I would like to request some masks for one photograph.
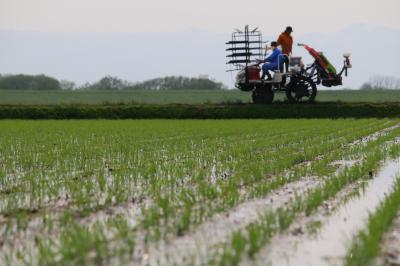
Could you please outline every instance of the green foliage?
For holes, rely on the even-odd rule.
[[[54,78],[43,75],[35,75],[37,76],[29,75],[24,75],[21,74],[17,75],[12,75],[0,76],[0,90],[41,90],[45,91],[50,90],[61,90],[60,82]]]
[[[146,81],[139,83],[126,87],[126,89],[133,90],[154,90],[158,91],[171,90],[189,90],[187,91],[194,90],[221,90],[226,88],[222,83],[211,80],[207,78],[191,78],[179,76],[169,76],[162,78],[158,78]]]
[[[400,104],[395,103],[389,104],[381,104],[325,103],[317,104],[294,104],[258,105],[250,104],[212,105],[105,105],[71,105],[49,106],[0,106],[0,119],[153,119],[157,118],[176,119],[207,119],[258,118],[280,119],[297,118],[370,118],[400,117]],[[303,160],[300,156],[298,160]]]
[[[80,87],[79,89],[84,90],[95,90],[100,91],[104,90],[108,91],[129,90],[138,91],[136,90],[153,91],[168,91],[175,90],[200,91],[212,91],[226,89],[225,85],[219,82],[214,81],[207,78],[192,78],[180,76],[170,76],[148,80],[143,82],[136,83],[132,83],[128,81],[123,80],[116,77],[106,76],[98,81],[92,84],[88,83]]]
[[[115,90],[122,90],[127,88],[130,84],[129,82],[112,76],[105,76],[98,81],[92,84],[87,84],[79,88],[79,89],[86,90],[110,90],[108,91]]]

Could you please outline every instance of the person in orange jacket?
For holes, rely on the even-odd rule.
[[[286,72],[288,72],[289,61],[289,57],[291,54],[292,53],[293,39],[291,35],[291,34],[293,31],[292,27],[291,26],[287,26],[289,27],[286,27],[285,31],[280,34],[278,38],[277,42],[282,48],[282,53],[284,56],[284,61],[286,68]]]

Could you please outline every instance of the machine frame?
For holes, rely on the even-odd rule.
[[[229,61],[227,63],[230,67],[229,71],[237,72],[235,83],[235,87],[243,91],[247,91],[252,92],[252,99],[254,103],[267,104],[272,102],[274,98],[274,93],[280,91],[285,93],[289,102],[314,102],[317,92],[317,85],[322,85],[328,87],[342,85],[342,75],[344,72],[347,77],[347,70],[351,67],[350,58],[350,54],[344,54],[344,64],[342,69],[339,74],[329,72],[328,64],[330,64],[324,56],[309,46],[304,44],[298,44],[306,49],[314,59],[313,63],[305,68],[301,57],[293,57],[289,58],[289,65],[287,68],[282,64],[280,64],[280,69],[274,72],[272,80],[262,80],[260,76],[260,70],[259,63],[261,58],[265,57],[267,48],[263,54],[263,50],[266,43],[262,39],[262,33],[256,28],[250,31],[249,26],[245,26],[244,30],[237,29],[233,32],[231,41],[227,42],[228,47],[227,49]],[[286,68],[289,71],[285,72]]]

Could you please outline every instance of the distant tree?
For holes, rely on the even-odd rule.
[[[78,90],[89,90],[91,87],[93,85],[88,82],[85,82],[85,83],[77,87]]]
[[[191,78],[179,76],[168,76],[166,77],[153,79],[139,83],[137,83],[131,86],[127,87],[127,89],[140,90],[138,89],[145,90],[218,90],[227,89],[225,85],[219,82],[214,81],[207,78]]]
[[[62,90],[73,90],[77,88],[75,83],[71,81],[63,80],[60,81],[60,86]]]
[[[96,90],[121,90],[126,88],[131,85],[128,81],[123,80],[116,77],[109,76],[105,76],[107,77],[104,77],[98,81],[92,84],[87,84],[82,87],[83,89]]]
[[[378,76],[378,75],[370,78],[369,82],[364,84],[363,85],[360,89],[365,90],[378,90],[389,89],[393,90],[396,89],[400,89],[400,79],[392,76]]]
[[[360,88],[360,90],[373,90],[373,89],[372,85],[368,82],[365,83],[364,82]]]
[[[0,81],[0,89],[9,90],[57,90],[61,89],[59,81],[51,77],[43,75],[27,75],[20,74],[16,75],[7,75],[1,76]]]

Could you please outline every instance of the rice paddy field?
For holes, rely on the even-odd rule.
[[[161,104],[197,104],[244,103],[251,103],[251,93],[239,91],[238,89],[226,90],[189,90],[151,91],[141,90],[109,91],[105,90],[97,91],[80,90],[70,91],[64,91],[4,90],[0,89],[0,105],[44,105],[67,104]],[[320,89],[315,101],[323,102],[400,102],[400,90],[373,90],[369,91],[361,90],[328,90]],[[280,102],[285,101],[285,93],[275,93],[275,101]]]
[[[400,259],[400,119],[261,119],[247,120],[0,120],[0,265],[399,265]]]

